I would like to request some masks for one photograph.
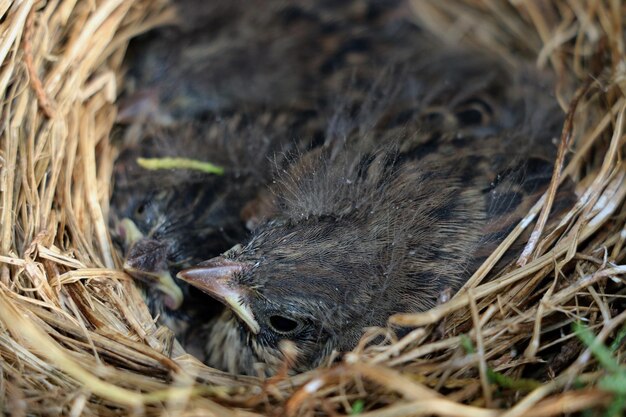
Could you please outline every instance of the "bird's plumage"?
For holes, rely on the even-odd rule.
[[[122,172],[118,197],[135,202],[144,194],[150,202],[160,193],[151,219],[139,227],[148,238],[171,242],[168,266],[175,272],[220,254],[233,242],[242,245],[199,267],[179,276],[229,306],[216,319],[195,321],[180,334],[208,364],[233,372],[252,373],[255,362],[265,363],[269,374],[281,364],[280,340],[292,340],[296,351],[291,369],[301,371],[325,362],[333,350],[346,351],[354,347],[366,326],[383,326],[392,313],[422,311],[435,305],[442,291],[456,291],[534,203],[550,179],[554,144],[562,118],[545,79],[530,69],[515,68],[474,51],[441,45],[408,20],[401,2],[354,1],[286,4],[269,1],[258,15],[236,2],[224,12],[226,17],[217,28],[194,29],[166,39],[164,45],[182,44],[142,59],[138,76],[148,88],[166,88],[159,105],[169,111],[176,123],[168,128],[174,144],[159,148],[161,153],[197,157],[224,164],[228,177],[167,176],[137,170],[138,180]],[[140,223],[144,217],[118,209],[118,215]],[[196,60],[176,67],[168,55]],[[189,122],[198,127],[192,134],[181,133],[180,126]],[[153,72],[164,58],[172,73]],[[236,230],[228,236],[219,234],[220,227]],[[180,80],[181,89],[169,88]]]

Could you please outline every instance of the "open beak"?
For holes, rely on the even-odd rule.
[[[183,294],[171,275],[167,264],[168,246],[165,242],[161,242],[156,240],[144,237],[132,220],[124,218],[118,226],[118,232],[124,240],[128,251],[123,268],[130,275],[134,278],[144,283],[151,288],[155,288],[163,294],[165,304],[169,309],[174,310],[178,309],[181,305],[183,301]]]
[[[123,239],[125,248],[129,249],[131,245],[144,237],[143,235],[134,222],[128,218],[123,218],[117,225],[117,232],[119,236]]]
[[[168,270],[150,271],[135,269],[126,263],[124,266],[125,271],[134,278],[145,283],[148,287],[155,288],[165,296],[164,300],[165,304],[169,309],[174,310],[178,309],[182,304],[184,296],[181,289],[176,283]]]
[[[222,257],[218,257],[203,263],[195,267],[184,270],[178,273],[177,277],[222,302],[234,312],[249,328],[255,335],[260,331],[260,327],[253,314],[249,306],[245,301],[246,290],[235,283],[233,278],[234,274],[241,272],[243,269],[243,265],[226,259]]]

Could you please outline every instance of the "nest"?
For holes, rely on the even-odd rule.
[[[167,331],[155,324],[132,281],[121,269],[108,232],[107,219],[113,164],[116,154],[109,137],[115,122],[117,90],[124,77],[122,62],[130,39],[175,18],[167,2],[146,0],[54,1],[0,1],[1,178],[0,333],[0,406],[6,415],[263,415],[490,416],[551,416],[590,410],[591,414],[621,415],[626,405],[626,310],[626,204],[626,165],[623,161],[626,110],[625,7],[618,1],[550,1],[415,0],[415,17],[436,34],[451,42],[466,42],[492,51],[506,60],[521,54],[554,71],[558,80],[556,95],[567,115],[551,188],[456,296],[428,312],[391,317],[393,324],[415,328],[406,336],[379,346],[366,343],[385,331],[377,328],[367,332],[359,346],[333,366],[290,377],[286,371],[266,380],[230,375],[208,368],[174,345],[172,357]],[[548,234],[545,228],[558,186],[567,176],[575,181],[579,201],[557,220],[559,226]],[[492,280],[483,280],[504,252],[525,229],[533,229],[524,252],[517,262]]]

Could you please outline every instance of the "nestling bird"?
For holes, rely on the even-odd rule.
[[[240,216],[240,212],[250,200],[255,198],[264,184],[269,180],[270,162],[265,158],[269,153],[281,151],[273,135],[283,132],[281,128],[275,127],[261,140],[255,135],[266,130],[258,120],[229,120],[177,121],[171,126],[146,129],[139,145],[126,148],[117,160],[115,174],[115,187],[111,202],[113,234],[124,253],[124,270],[135,278],[146,291],[146,300],[153,314],[174,331],[180,340],[184,341],[188,330],[206,322],[220,309],[220,305],[181,282],[175,282],[173,278],[178,271],[224,251],[247,237],[246,220]],[[220,176],[182,170],[148,170],[138,165],[138,158],[168,157],[193,157],[227,167],[226,172]],[[197,141],[198,135],[203,135],[203,141]]]
[[[448,289],[457,290],[536,200],[550,178],[551,139],[557,135],[558,110],[537,95],[534,108],[524,107],[524,87],[503,73],[480,73],[493,66],[464,54],[443,56],[431,53],[427,63],[416,59],[397,73],[381,75],[380,87],[374,85],[363,101],[330,118],[324,146],[300,156],[294,164],[277,175],[272,208],[244,246],[180,273],[178,277],[224,303],[229,309],[208,329],[206,351],[208,363],[233,372],[251,372],[255,362],[265,363],[270,374],[284,361],[278,344],[284,339],[294,342],[295,357],[292,369],[299,372],[323,363],[334,350],[344,352],[354,347],[366,326],[383,326],[393,313],[422,311],[434,306],[440,293]],[[454,77],[437,80],[437,74]]]
[[[175,190],[180,199],[168,197],[168,206],[159,210],[166,219],[189,207],[188,224],[197,225],[196,218],[212,212],[212,199],[232,198],[227,223],[254,229],[220,257],[205,236],[182,224],[167,222],[187,232],[174,234],[194,256],[216,257],[178,273],[178,278],[221,302],[226,307],[218,317],[190,326],[184,337],[207,364],[235,373],[255,373],[254,363],[264,363],[266,374],[273,374],[284,361],[281,340],[292,340],[295,351],[290,367],[300,372],[325,363],[333,351],[344,352],[353,348],[367,326],[384,326],[392,313],[421,311],[433,307],[442,291],[456,291],[528,210],[548,184],[552,172],[553,138],[558,136],[562,115],[542,78],[534,72],[514,68],[473,51],[461,51],[438,43],[409,21],[401,2],[354,1],[349,2],[291,3],[270,2],[258,15],[244,6],[230,8],[222,29],[213,31],[198,66],[210,93],[201,112],[197,112],[198,99],[192,100],[195,115],[218,117],[226,122],[250,116],[249,145],[274,130],[277,145],[256,154],[263,160],[277,161],[262,170],[268,181],[236,200],[236,193]],[[203,204],[188,206],[189,197],[203,194]],[[271,114],[275,124],[262,124],[260,114]],[[256,62],[251,51],[258,47],[265,60]],[[231,133],[222,153],[238,142]],[[186,100],[176,100],[176,111],[184,111]],[[199,133],[197,149],[208,145]],[[290,143],[289,152],[277,152]]]

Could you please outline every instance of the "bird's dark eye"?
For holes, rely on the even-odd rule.
[[[294,331],[300,326],[299,322],[293,319],[284,316],[278,315],[272,315],[269,320],[270,325],[276,332],[281,333],[289,333]]]
[[[148,203],[147,202],[143,202],[137,206],[135,212],[135,214],[138,218],[143,216],[146,212],[147,207]]]

